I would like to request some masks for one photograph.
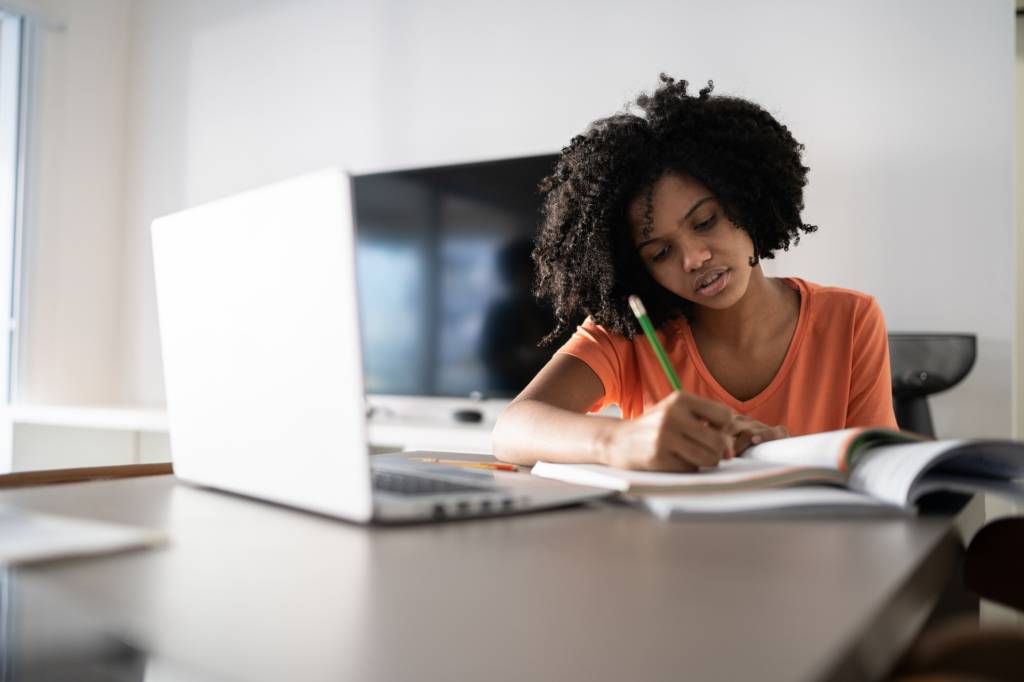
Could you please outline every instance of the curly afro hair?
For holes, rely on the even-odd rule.
[[[651,94],[641,94],[635,102],[641,113],[623,112],[593,122],[584,133],[575,137],[563,148],[551,174],[539,185],[543,203],[540,231],[532,255],[537,269],[536,296],[550,301],[557,323],[544,342],[554,341],[589,314],[596,323],[631,339],[640,329],[626,302],[630,293],[640,295],[656,328],[689,313],[691,303],[659,286],[644,267],[631,241],[627,212],[630,202],[646,196],[648,229],[654,183],[667,173],[685,174],[704,184],[715,195],[730,221],[749,235],[755,247],[751,265],[799,242],[800,232],[811,233],[818,228],[802,222],[803,192],[809,169],[800,163],[803,148],[785,127],[758,105],[736,97],[712,96],[712,81],[695,96],[687,94],[688,82],[660,74],[661,85]]]

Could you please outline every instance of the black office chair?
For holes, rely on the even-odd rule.
[[[950,389],[964,379],[973,367],[976,359],[976,336],[972,334],[942,334],[890,333],[888,336],[891,366],[894,407],[898,424],[900,428],[931,437],[936,436],[927,400],[928,396]]]
[[[890,333],[888,337],[890,356],[894,410],[899,427],[925,436],[937,437],[927,400],[928,396],[950,389],[963,380],[973,367],[976,359],[976,334]],[[956,514],[966,506],[972,497],[966,494],[940,492],[929,495],[919,503],[920,513],[951,515]]]

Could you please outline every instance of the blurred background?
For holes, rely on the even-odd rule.
[[[536,220],[535,187],[558,150],[593,119],[608,115],[656,84],[660,72],[756,101],[785,123],[806,147],[805,162],[811,169],[804,218],[821,229],[765,266],[767,272],[861,290],[878,297],[892,332],[957,332],[977,335],[977,363],[964,382],[930,401],[940,437],[1020,437],[1024,430],[1022,404],[1022,243],[1015,205],[1021,21],[1011,0],[776,1],[702,0],[460,2],[311,0],[0,0],[0,302],[10,302],[9,332],[0,342],[0,382],[8,394],[0,425],[0,470],[166,460],[169,454],[149,234],[152,219],[229,194],[333,165],[355,172],[368,384],[375,410],[374,447],[485,448],[492,419],[546,356],[532,345],[548,314],[523,297],[525,255]],[[479,424],[453,423],[452,411],[470,406],[481,413]]]

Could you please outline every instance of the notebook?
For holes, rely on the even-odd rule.
[[[750,507],[752,497],[735,494],[811,485],[845,489],[857,495],[854,506],[862,506],[865,500],[876,506],[888,506],[911,510],[922,497],[933,492],[989,493],[1024,501],[1024,486],[1017,479],[1024,478],[1024,443],[1006,440],[926,440],[915,434],[884,429],[853,428],[766,442],[748,449],[741,457],[721,462],[719,466],[688,474],[624,470],[600,465],[539,463],[531,470],[534,475],[568,482],[611,489],[627,495],[705,496],[731,494],[738,507]],[[770,495],[757,498],[760,509],[799,504],[799,496]],[[730,511],[723,498],[718,503],[721,514]],[[833,506],[844,506],[840,497],[833,496]]]

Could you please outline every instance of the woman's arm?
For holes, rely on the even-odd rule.
[[[496,424],[492,438],[494,455],[503,461],[530,466],[540,460],[567,463],[600,463],[627,468],[672,471],[694,471],[701,466],[715,466],[722,457],[732,457],[731,412],[725,405],[680,392],[673,393],[639,419],[628,421],[611,418],[586,416],[586,411],[604,395],[604,386],[596,375],[582,360],[557,352],[525,389],[504,411]]]
[[[501,414],[495,426],[492,438],[494,455],[501,460],[530,466],[540,460],[570,463],[603,462],[602,452],[616,420],[605,417],[587,417],[586,411],[604,395],[604,388],[599,378],[584,362],[566,354],[555,354],[530,383]]]

